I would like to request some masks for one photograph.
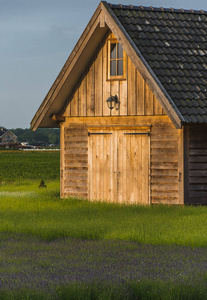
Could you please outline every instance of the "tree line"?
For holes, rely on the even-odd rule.
[[[59,145],[60,143],[60,130],[58,129],[44,128],[40,128],[35,131],[32,131],[29,129],[15,128],[17,129],[10,129],[17,137],[18,141],[21,142],[26,142],[30,144],[31,145],[38,146],[38,145],[42,146],[53,145]]]

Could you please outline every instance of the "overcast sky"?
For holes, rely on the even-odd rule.
[[[0,125],[9,129],[14,128],[30,128],[30,122],[46,95],[80,36],[87,25],[93,13],[96,9],[100,1],[98,0],[6,0],[0,0],[0,104]],[[166,7],[207,10],[207,0],[137,0],[114,0],[109,2],[115,4],[127,4],[160,7]]]

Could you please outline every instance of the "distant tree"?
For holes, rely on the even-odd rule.
[[[15,129],[11,129],[11,130],[17,137],[19,142],[27,142],[32,145],[43,145],[52,144],[59,145],[60,141],[60,131],[59,129],[41,128],[36,131],[32,131],[29,129],[24,129],[19,128]]]
[[[48,136],[48,140],[50,144],[57,144],[57,136],[54,134],[50,133]]]

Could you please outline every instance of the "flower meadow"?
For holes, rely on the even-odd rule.
[[[207,299],[207,227],[207,207],[131,206],[92,202],[76,199],[60,199],[59,192],[59,167],[60,153],[45,151],[39,152],[8,151],[0,153],[0,164],[1,168],[0,179],[0,299],[175,299]],[[39,188],[40,180],[44,180],[46,187]]]

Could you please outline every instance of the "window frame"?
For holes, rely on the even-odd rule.
[[[119,44],[121,45],[117,39],[111,38],[107,40],[107,80],[111,81],[114,80],[126,80],[126,54],[122,46],[123,52],[123,75],[117,75],[113,76],[109,74],[111,74],[111,65],[110,67],[111,59],[111,44]],[[116,61],[118,60],[116,57]]]

